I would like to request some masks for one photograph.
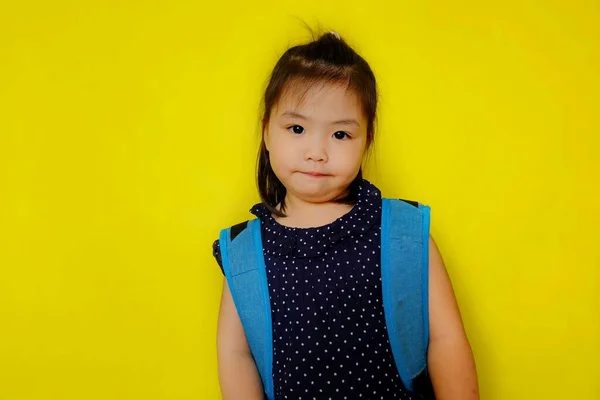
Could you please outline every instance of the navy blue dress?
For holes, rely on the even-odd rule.
[[[352,210],[328,225],[312,228],[291,228],[279,224],[263,204],[255,205],[250,211],[261,220],[264,253],[272,311],[273,331],[273,374],[276,399],[412,399],[411,394],[405,389],[395,366],[387,334],[382,301],[380,263],[381,194],[374,185],[363,179],[358,191],[358,200]],[[217,240],[213,245],[214,255],[221,266],[220,246]]]

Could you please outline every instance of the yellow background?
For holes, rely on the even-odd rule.
[[[308,38],[302,23],[337,30],[370,62],[381,87],[380,126],[366,175],[388,195],[415,199],[432,206],[433,230],[451,275],[477,361],[483,400],[554,399],[600,399],[599,195],[600,101],[600,6],[597,1],[338,1],[82,1],[49,2],[4,1],[0,7],[0,400],[218,399],[215,332],[221,277],[210,251],[219,229],[249,217],[247,211],[257,199],[253,181],[259,100],[269,70],[286,47]]]

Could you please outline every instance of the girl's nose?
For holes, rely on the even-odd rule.
[[[326,150],[323,146],[312,146],[306,150],[305,155],[305,161],[310,161],[324,163],[328,161],[328,158]]]
[[[323,138],[319,135],[315,135],[306,142],[307,146],[305,150],[305,156],[304,154],[305,161],[310,161],[323,163],[328,161],[327,150]]]

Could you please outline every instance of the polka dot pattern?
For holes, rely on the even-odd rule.
[[[273,374],[276,399],[411,399],[411,395],[405,390],[395,366],[388,338],[382,301],[380,263],[381,195],[377,188],[364,179],[359,188],[358,201],[351,211],[330,224],[321,227],[303,229],[286,227],[275,221],[266,207],[259,203],[250,211],[260,218],[263,238],[264,253],[272,311],[273,331]]]

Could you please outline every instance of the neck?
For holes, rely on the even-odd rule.
[[[332,201],[324,202],[311,202],[300,199],[292,195],[288,194],[285,199],[286,209],[285,211],[286,217],[276,217],[277,222],[285,226],[303,228],[317,227],[326,225],[341,217],[352,209],[352,205],[336,203]]]

